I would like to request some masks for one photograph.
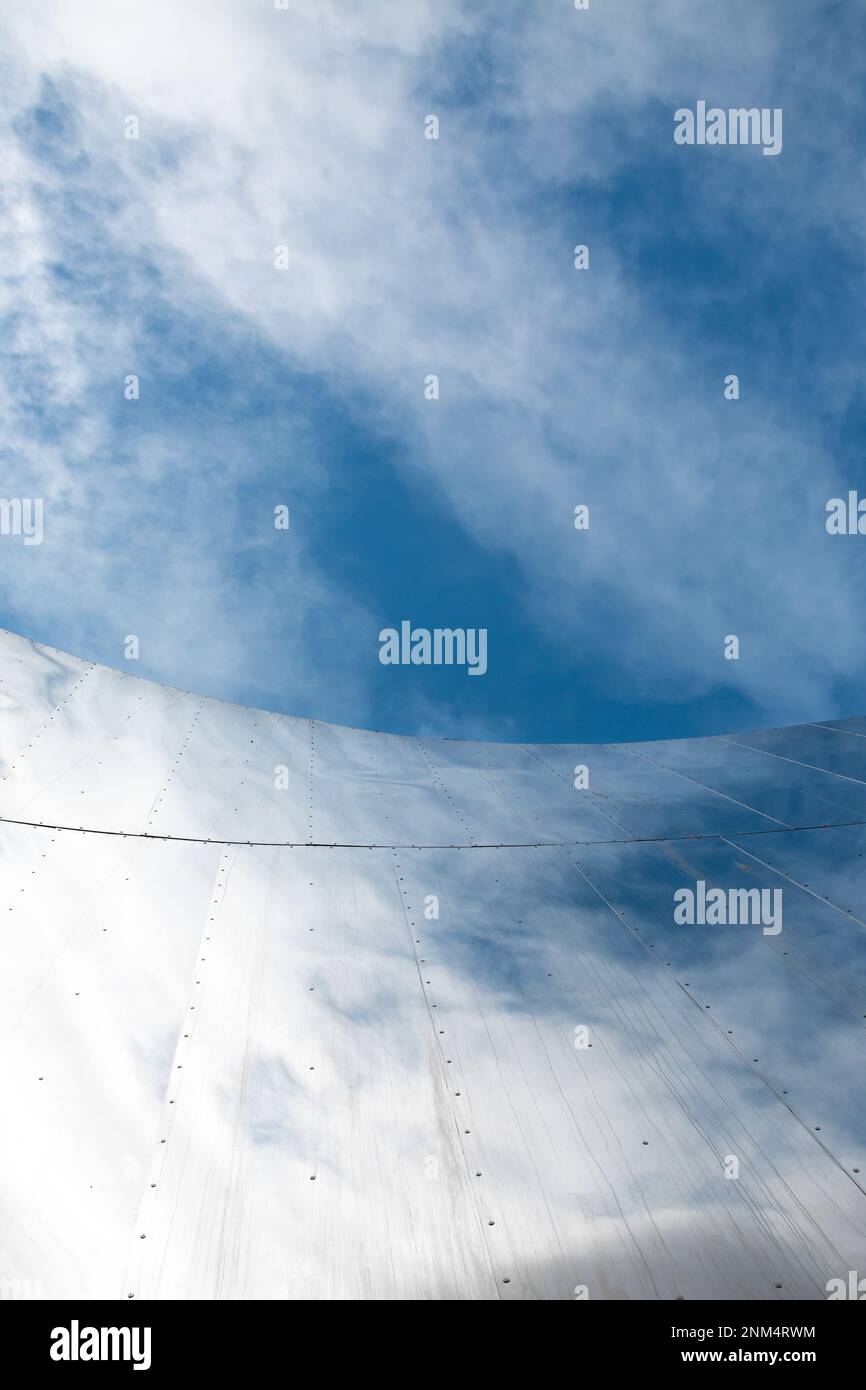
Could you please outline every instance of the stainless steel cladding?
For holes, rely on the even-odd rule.
[[[0,637],[0,847],[3,869],[0,909],[0,1115],[0,1293],[7,1297],[497,1299],[822,1299],[866,1276],[866,724],[861,721],[635,746],[516,746],[395,737],[241,708],[135,679],[5,634]]]

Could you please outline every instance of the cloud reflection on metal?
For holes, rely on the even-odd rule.
[[[150,683],[0,633],[0,1031],[1,1035],[0,1282],[49,1297],[439,1299],[826,1298],[828,1281],[866,1270],[866,720],[636,746],[501,745],[389,736],[241,708]],[[702,884],[748,906],[781,889],[782,929],[768,934],[756,919],[676,923],[675,894]]]

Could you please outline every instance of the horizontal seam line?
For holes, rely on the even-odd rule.
[[[203,837],[137,832],[39,822],[0,816],[0,824],[87,834],[170,842],[255,847],[385,849],[460,850],[514,848],[553,848],[574,845],[623,845],[721,839],[734,835],[741,838],[797,833],[803,831],[848,828],[866,825],[866,820],[859,820],[798,826],[780,827],[749,831],[721,830],[696,833],[624,839],[521,842],[489,842],[462,844],[424,844],[397,842],[281,841]]]

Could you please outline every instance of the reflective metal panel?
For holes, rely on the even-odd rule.
[[[816,725],[805,725],[789,728],[726,736],[725,741],[760,750],[777,758],[820,769],[861,783],[866,784],[866,741],[853,734],[846,734],[837,729]]]
[[[866,894],[866,825],[797,828],[866,816],[866,738],[828,727],[622,747],[492,745],[390,736],[250,710],[143,682],[0,633],[0,1034],[0,1114],[15,1118],[0,1154],[0,1280],[28,1280],[50,1297],[311,1298],[825,1298],[828,1280],[866,1267]],[[697,907],[715,889],[743,918],[710,923]],[[674,919],[683,889],[692,894],[692,921]]]
[[[574,765],[585,765],[589,772],[589,785],[607,814],[626,829],[626,835],[615,838],[653,838],[658,836],[762,830],[775,822],[750,806],[702,786],[636,751],[638,747],[591,745],[533,745],[536,755],[564,777]]]
[[[817,825],[849,822],[866,812],[866,788],[810,766],[771,758],[761,751],[721,739],[710,738],[661,742],[629,746],[644,757],[680,773],[695,782],[759,812],[778,825]]]

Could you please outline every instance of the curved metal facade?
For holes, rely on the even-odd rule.
[[[0,1116],[0,1282],[47,1297],[224,1298],[825,1299],[828,1281],[866,1270],[866,900],[866,720],[630,747],[501,745],[394,737],[265,713],[158,686],[4,634],[0,636],[0,848],[3,870],[0,933]],[[780,908],[775,916],[732,923],[674,920],[681,891]]]

